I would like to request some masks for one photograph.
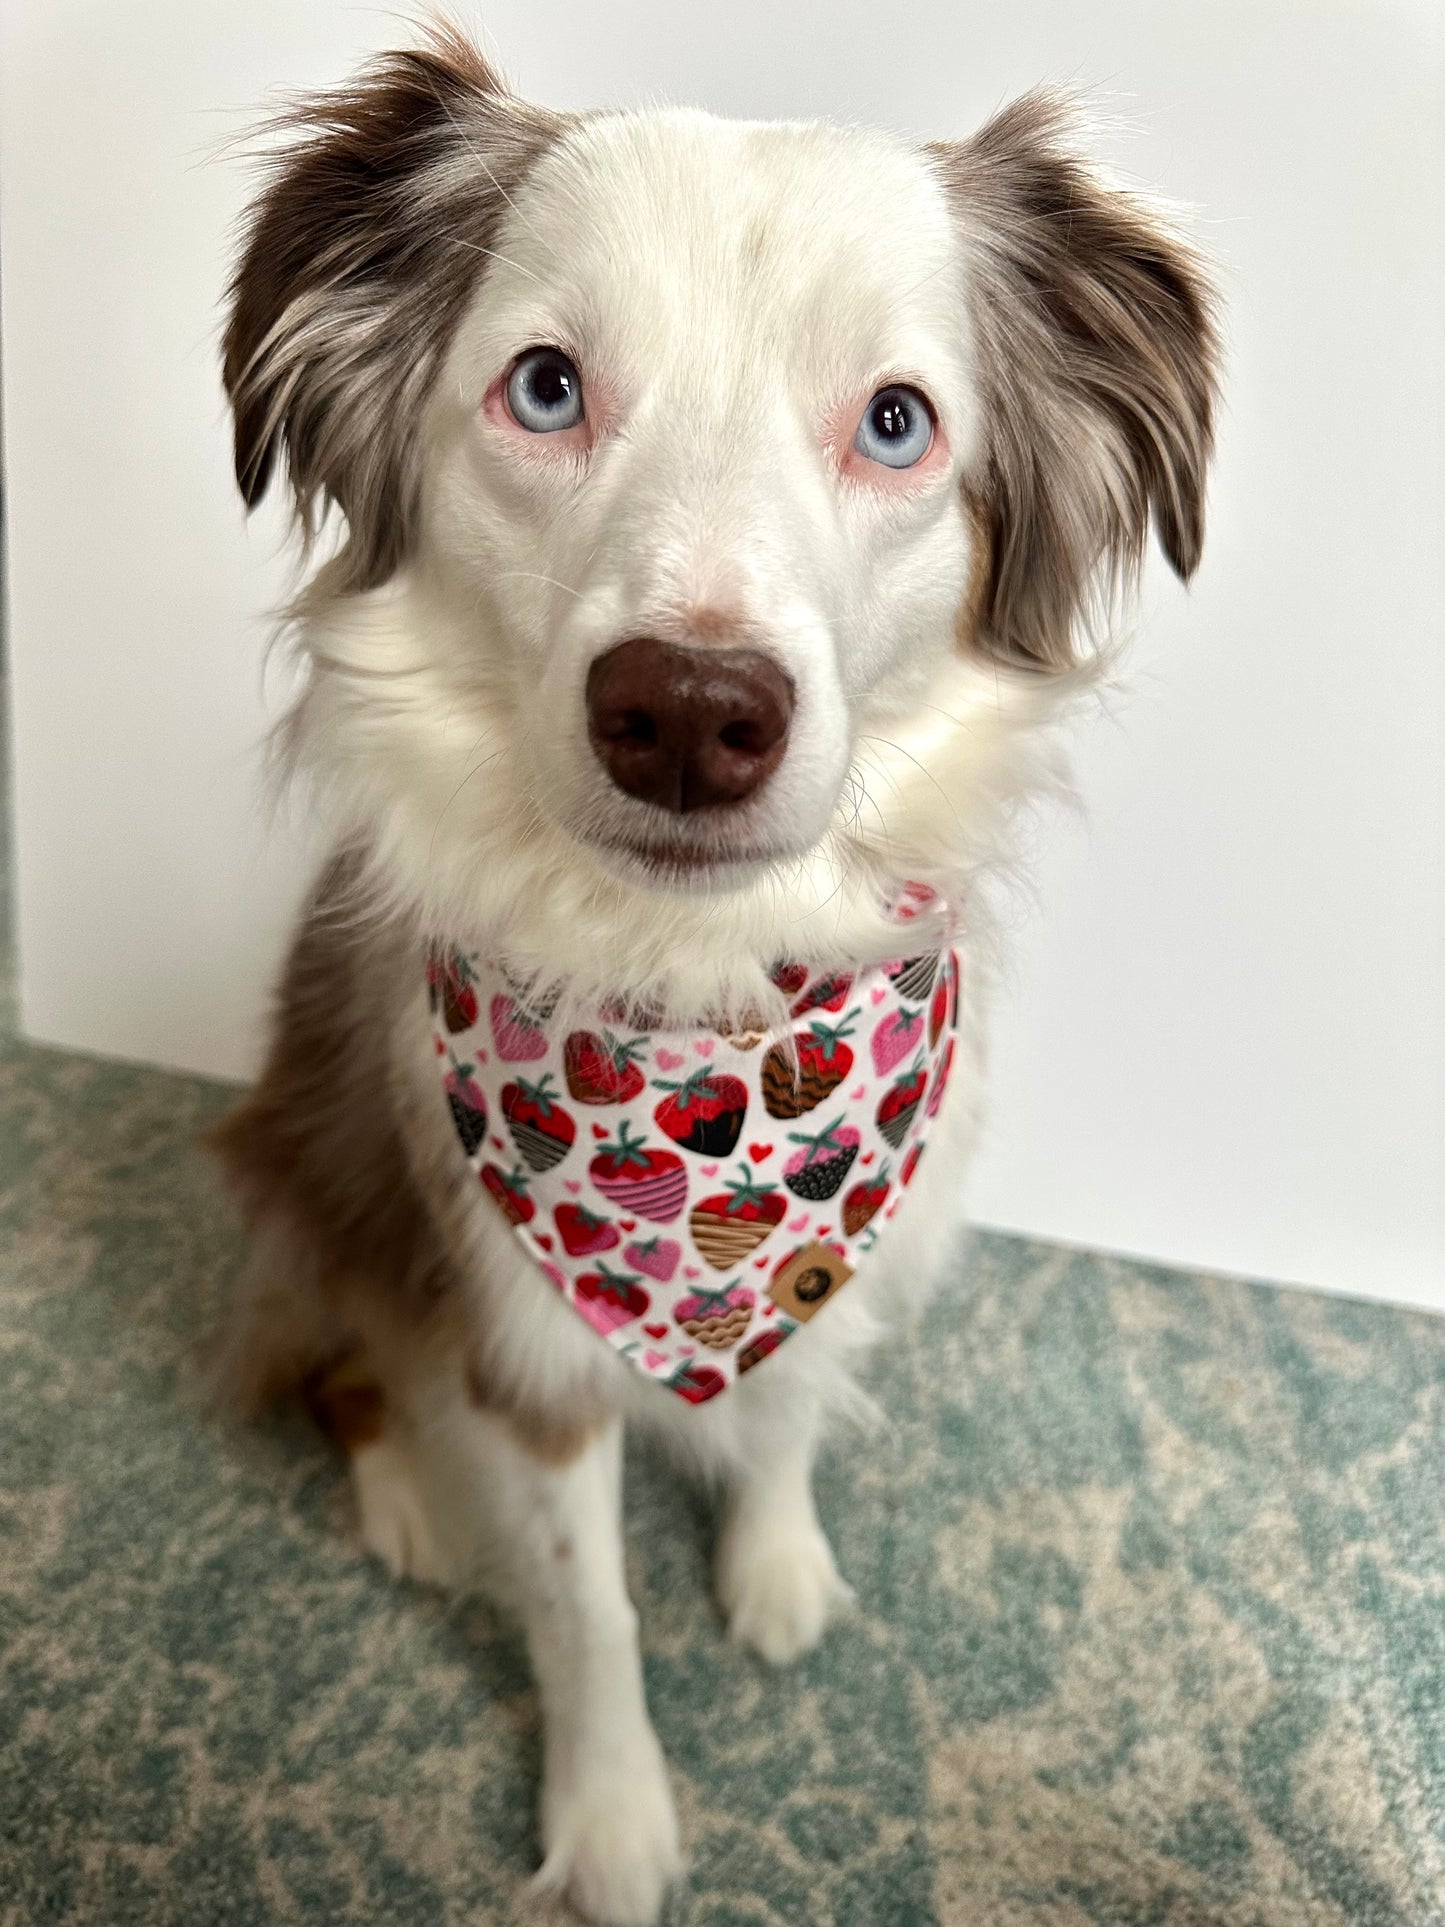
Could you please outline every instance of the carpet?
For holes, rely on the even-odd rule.
[[[692,1866],[666,1917],[671,1927],[1434,1927],[1445,1911],[1445,1321],[984,1234],[927,1337],[879,1361],[873,1383],[891,1421],[827,1458],[819,1505],[860,1606],[803,1665],[778,1676],[725,1644],[708,1588],[710,1508],[693,1486],[640,1449],[628,1461],[630,1555],[652,1709],[673,1769]],[[231,1094],[204,1082],[11,1044],[0,1050],[0,1923],[124,1927],[254,1927],[275,1921],[413,1927],[569,1918],[522,1896],[535,1861],[536,1706],[516,1629],[490,1610],[389,1581],[354,1543],[343,1470],[299,1418],[233,1431],[205,1408],[192,1365],[196,1342],[238,1267],[238,1229],[192,1139]]]

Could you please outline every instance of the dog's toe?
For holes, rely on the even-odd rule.
[[[603,1927],[653,1927],[668,1888],[682,1870],[677,1821],[660,1748],[649,1730],[623,1752],[551,1774],[543,1798],[543,1834],[547,1855],[533,1883],[542,1890],[561,1890],[582,1917]]]
[[[753,1648],[767,1662],[779,1665],[795,1660],[818,1643],[831,1619],[853,1603],[852,1591],[839,1576],[827,1538],[815,1527],[801,1533],[771,1533],[755,1524],[750,1529],[739,1523],[724,1533],[718,1556],[717,1591],[734,1639]]]

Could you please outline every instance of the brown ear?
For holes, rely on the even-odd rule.
[[[263,497],[283,454],[299,518],[308,535],[329,504],[339,506],[349,526],[344,575],[348,588],[367,588],[387,579],[406,551],[417,504],[417,429],[434,374],[480,272],[512,191],[558,132],[562,120],[512,97],[482,55],[454,29],[436,26],[419,49],[384,55],[344,87],[303,100],[277,122],[286,139],[267,159],[272,178],[250,213],[231,294],[222,373],[235,418],[235,477],[249,508]]]
[[[1138,570],[1151,514],[1165,555],[1186,581],[1200,560],[1219,365],[1212,292],[1202,260],[1154,204],[1104,180],[1082,151],[1079,114],[1067,95],[1041,90],[1007,107],[969,141],[930,148],[966,233],[974,340],[984,393],[985,445],[980,471],[968,481],[971,505],[987,537],[989,574],[982,600],[979,642],[1003,660],[1050,671],[1074,665],[1076,628],[1100,576],[1115,583]]]

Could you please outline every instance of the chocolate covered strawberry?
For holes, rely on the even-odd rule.
[[[434,958],[428,968],[429,989],[435,1009],[435,999],[439,993],[444,1023],[448,1032],[455,1034],[468,1029],[477,1022],[479,1011],[475,973],[469,960],[460,953],[446,957]]]
[[[712,1367],[685,1360],[671,1375],[667,1381],[668,1385],[691,1403],[702,1403],[722,1392],[726,1387],[727,1381],[721,1373]]]
[[[519,1078],[502,1086],[501,1105],[507,1126],[519,1153],[532,1171],[543,1172],[553,1169],[566,1155],[575,1140],[576,1126],[551,1087],[551,1076],[547,1073],[535,1084]]]
[[[916,1050],[923,1041],[924,1023],[922,1010],[901,1004],[898,1009],[883,1018],[873,1033],[870,1048],[875,1070],[879,1076],[883,1076]]]
[[[861,1231],[873,1218],[886,1200],[889,1189],[890,1166],[885,1162],[874,1175],[851,1188],[844,1197],[842,1209],[842,1225],[845,1235],[852,1236]]]
[[[886,965],[885,971],[900,999],[906,1002],[920,1004],[927,998],[937,976],[940,960],[940,953],[932,952],[915,956]]]
[[[941,1060],[934,1073],[933,1086],[928,1098],[926,1114],[930,1119],[936,1114],[941,1104],[952,1069],[955,1053],[955,1039],[950,1037]]]
[[[836,1194],[858,1154],[861,1140],[857,1129],[844,1125],[842,1113],[832,1123],[816,1134],[788,1133],[789,1141],[804,1147],[788,1159],[784,1167],[784,1184],[797,1196],[811,1202],[826,1200]]]
[[[535,1204],[528,1194],[528,1180],[519,1165],[505,1173],[496,1165],[487,1162],[480,1169],[481,1180],[501,1210],[514,1226],[528,1223],[535,1214]]]
[[[660,1223],[670,1223],[680,1214],[686,1199],[688,1180],[682,1159],[675,1152],[649,1149],[644,1139],[632,1136],[629,1121],[623,1119],[615,1142],[604,1142],[589,1166],[589,1176],[599,1192],[626,1212]]]
[[[454,1123],[466,1155],[470,1158],[479,1149],[485,1138],[487,1130],[487,1109],[485,1095],[475,1079],[473,1065],[460,1065],[454,1053],[449,1053],[451,1067],[444,1078],[444,1087]]]
[[[848,1075],[854,1062],[853,1052],[841,1039],[854,1034],[851,1021],[832,1027],[816,1018],[807,1030],[794,1035],[791,1046],[785,1041],[773,1046],[763,1058],[760,1081],[766,1109],[775,1118],[797,1118],[823,1102]],[[848,1013],[849,1019],[858,1017],[857,1009]]]
[[[924,1096],[928,1080],[923,1065],[923,1054],[921,1050],[909,1069],[898,1076],[880,1101],[876,1115],[877,1126],[881,1134],[894,1150],[898,1150],[907,1135]]]
[[[564,1067],[569,1092],[576,1101],[587,1104],[627,1103],[644,1088],[645,1078],[638,1062],[649,1040],[644,1036],[624,1039],[606,1027],[600,1031],[581,1030],[570,1033],[564,1044]]]
[[[490,998],[489,1015],[493,1039],[498,1057],[505,1062],[533,1061],[546,1055],[547,1041],[546,1033],[536,1014],[507,994],[499,993]]]
[[[681,1245],[675,1240],[655,1235],[647,1239],[631,1241],[623,1250],[623,1260],[636,1271],[664,1283],[672,1279],[681,1255]]]
[[[744,1284],[734,1284],[714,1289],[704,1288],[690,1293],[676,1302],[672,1310],[675,1321],[688,1335],[703,1344],[716,1349],[729,1349],[741,1339],[750,1322],[755,1301],[755,1293]]]
[[[759,1363],[780,1345],[793,1327],[788,1324],[776,1323],[761,1330],[738,1354],[736,1363],[739,1374],[745,1373]]]
[[[616,1247],[620,1241],[620,1234],[610,1221],[578,1203],[564,1202],[556,1207],[553,1214],[555,1224],[566,1252],[572,1256],[589,1255]]]
[[[786,1214],[786,1203],[775,1185],[757,1183],[746,1161],[739,1164],[743,1180],[730,1184],[725,1191],[702,1199],[691,1211],[689,1225],[695,1245],[706,1262],[715,1270],[730,1270],[765,1240]]]
[[[599,1261],[598,1270],[578,1276],[574,1292],[574,1302],[579,1312],[597,1330],[604,1335],[645,1315],[650,1305],[649,1296],[635,1277],[610,1271],[606,1264]]]
[[[729,1156],[741,1134],[747,1110],[747,1088],[739,1078],[703,1067],[681,1080],[653,1079],[653,1088],[670,1093],[654,1110],[654,1120],[670,1139],[687,1149],[707,1157]]]

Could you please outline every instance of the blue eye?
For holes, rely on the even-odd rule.
[[[855,437],[854,446],[864,457],[895,469],[905,469],[916,465],[929,451],[933,439],[934,417],[929,403],[917,390],[903,385],[892,385],[882,389],[873,397],[864,413]]]
[[[541,434],[573,428],[584,419],[581,377],[572,361],[558,349],[542,347],[527,351],[516,363],[507,381],[507,403],[516,422],[527,431]]]

